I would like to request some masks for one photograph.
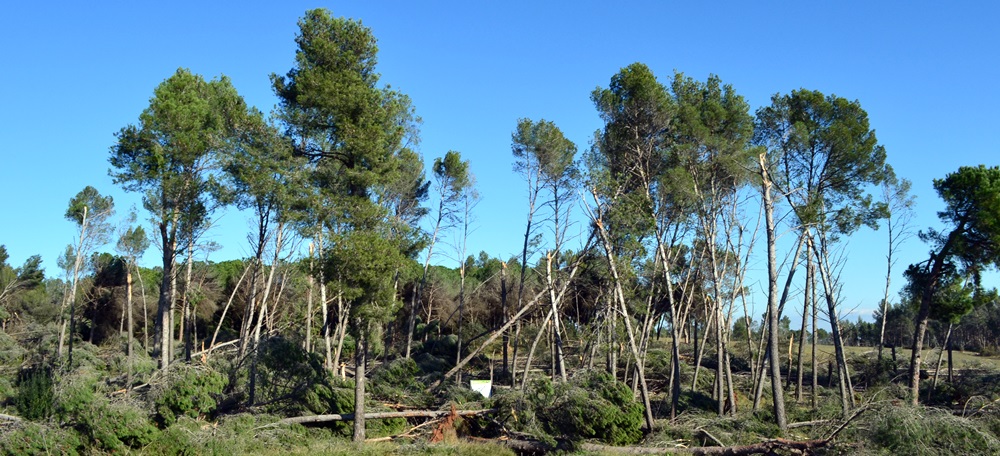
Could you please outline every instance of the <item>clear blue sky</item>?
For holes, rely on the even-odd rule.
[[[912,180],[918,200],[916,226],[937,226],[934,212],[941,208],[930,182],[963,165],[997,164],[1000,141],[999,7],[993,2],[944,4],[915,2],[356,2],[58,2],[41,5],[13,1],[0,12],[0,184],[0,244],[6,245],[16,266],[33,254],[41,254],[48,274],[57,276],[56,257],[73,238],[74,226],[62,217],[70,197],[89,184],[114,197],[121,215],[140,200],[114,186],[107,174],[108,149],[120,127],[136,122],[155,86],[181,66],[210,78],[225,73],[249,103],[269,112],[275,102],[267,75],[286,72],[292,67],[297,19],[310,7],[327,7],[336,15],[363,20],[379,40],[382,81],[410,95],[423,121],[421,151],[428,162],[452,148],[470,159],[483,198],[470,250],[505,257],[519,251],[526,209],[524,183],[511,170],[510,135],[519,117],[553,120],[583,150],[600,122],[588,96],[597,85],[605,86],[617,69],[636,61],[646,63],[666,83],[675,69],[702,80],[713,72],[747,98],[753,109],[768,103],[772,94],[805,87],[861,101],[899,176]],[[880,298],[884,271],[884,233],[864,232],[850,239],[844,305],[868,317]],[[226,248],[210,256],[213,261],[247,256],[245,215],[230,209],[209,236]],[[927,249],[914,238],[901,253],[900,266],[923,259]],[[153,250],[143,260],[148,267],[157,264]]]

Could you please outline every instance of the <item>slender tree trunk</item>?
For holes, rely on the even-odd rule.
[[[192,335],[194,326],[191,304],[193,261],[194,245],[194,238],[193,233],[188,233],[187,259],[186,264],[183,312],[182,332],[184,335],[184,357],[186,362],[190,362],[193,349]]]
[[[836,308],[833,279],[829,267],[825,262],[826,255],[825,248],[818,249],[814,249],[817,256],[820,277],[824,288],[824,292],[831,328],[831,334],[835,348],[836,359],[839,375],[839,384],[844,417],[850,417],[850,411],[853,406],[853,396],[849,382],[850,375],[846,361]]]
[[[337,298],[337,322],[334,331],[334,335],[336,338],[333,361],[333,368],[336,369],[340,368],[343,349],[343,342],[346,335],[349,318],[349,311],[347,303],[343,300],[343,291],[338,289]]]
[[[140,286],[140,291],[142,296],[143,314],[143,333],[144,339],[143,346],[144,350],[149,350],[148,329],[148,313],[146,299],[146,295],[141,270],[136,267],[136,274],[139,280]]]
[[[330,372],[334,372],[335,367],[333,359],[331,343],[331,336],[330,332],[331,328],[327,296],[327,284],[324,271],[324,254],[323,232],[324,228],[321,222],[318,228],[316,235],[316,250],[319,266],[318,283],[320,294],[321,311],[323,316],[322,321],[322,333],[324,341],[324,361],[326,369]]]
[[[366,431],[364,415],[365,411],[365,381],[368,346],[367,340],[368,336],[367,332],[367,328],[363,327],[360,318],[356,318],[355,324],[358,329],[358,335],[355,356],[355,409],[354,407],[355,419],[353,425],[353,441],[357,443],[364,442],[366,435]]]
[[[635,335],[623,289],[620,275],[618,273],[612,245],[602,219],[592,216],[604,245],[605,254],[609,267],[616,297],[621,315],[626,327],[629,343],[633,358],[637,361],[641,360],[635,339]],[[637,363],[636,367],[640,385],[640,390],[645,409],[646,427],[647,431],[654,431],[654,425],[651,408],[651,404],[644,372],[644,367],[641,363]]]
[[[166,370],[170,363],[170,351],[172,337],[171,318],[170,318],[173,294],[172,290],[174,271],[174,263],[176,232],[176,222],[177,216],[174,216],[174,226],[168,230],[167,221],[160,222],[159,227],[162,244],[162,250],[163,267],[154,334],[155,346],[153,355],[158,355],[160,369]]]
[[[261,302],[260,309],[257,315],[255,326],[253,330],[251,362],[249,377],[249,384],[248,405],[251,406],[255,404],[256,382],[257,364],[259,355],[261,328],[265,319],[268,314],[268,300],[274,279],[276,269],[278,268],[280,259],[280,254],[283,248],[283,243],[284,225],[283,221],[279,221],[275,232],[274,253],[271,266],[264,287],[260,302]]]
[[[948,329],[945,340],[944,345],[941,346],[931,387],[927,395],[929,401],[935,389],[936,389],[938,382],[939,375],[943,361],[943,357],[946,349],[948,349],[950,359],[950,349],[946,348],[950,346],[953,324],[949,323]]]
[[[309,258],[308,262],[309,266],[309,272],[307,276],[307,285],[306,298],[307,302],[306,325],[304,348],[307,353],[311,353],[313,348],[311,340],[312,328],[313,306],[313,293],[315,286],[315,280],[313,272],[315,266],[313,261],[314,249],[314,244],[310,243],[308,248],[309,252]]]
[[[126,266],[126,301],[128,325],[127,342],[127,358],[126,395],[131,388],[133,371],[133,340],[134,328],[132,302],[132,268],[134,261],[130,261]]]
[[[815,276],[815,267],[810,262],[807,273],[807,280],[809,281],[812,294],[808,297],[812,304],[812,319],[811,364],[812,375],[811,382],[811,405],[813,410],[817,409],[818,364],[817,356],[818,332],[818,309],[817,290]]]
[[[508,320],[507,285],[507,262],[501,261],[501,297],[502,325],[506,324]],[[504,331],[502,338],[502,353],[503,359],[502,376],[505,380],[509,374],[509,365],[510,367],[509,352],[510,339],[508,331]]]
[[[454,375],[483,350],[492,343],[513,325],[519,322],[522,317],[544,296],[545,291],[543,290],[519,309],[517,313],[502,327],[493,333],[477,348],[465,356],[460,363],[444,374],[442,378],[431,383],[426,391],[432,391]],[[582,262],[579,258],[574,264],[565,282],[562,285],[558,297],[562,299],[580,268]],[[589,251],[591,238],[588,240],[581,252]],[[512,372],[516,372],[516,365]]]
[[[241,284],[249,271],[253,268],[252,264],[244,268],[244,270],[234,288],[224,307],[218,323],[208,347],[210,350],[215,346],[218,334],[224,321],[230,307],[238,291]]]
[[[84,257],[83,246],[88,226],[88,207],[84,205],[80,230],[80,234],[75,254],[72,282],[69,298],[70,308],[69,323],[68,346],[68,366],[72,368],[73,337],[75,330],[75,312],[76,296],[80,271]],[[60,342],[60,352],[61,350],[63,337],[61,333]],[[63,333],[65,333],[65,323],[63,326]]]
[[[176,325],[177,297],[178,288],[177,279],[177,275],[176,254],[174,258],[175,264],[173,268],[172,267],[170,294],[169,323],[170,330],[167,338],[172,341],[168,344],[168,350],[171,361],[175,356],[175,344],[172,338],[172,333],[175,327],[178,327],[178,336],[176,340],[178,342],[182,341],[181,334],[183,330],[182,326]]]
[[[563,342],[560,333],[560,320],[558,307],[559,301],[556,295],[555,285],[552,268],[553,254],[547,256],[547,279],[551,305],[551,311],[554,321],[553,327],[554,345],[555,351],[553,355],[555,359],[556,366],[563,382],[567,382],[567,377],[563,349]],[[558,256],[558,251],[554,255]]]
[[[415,328],[417,311],[420,304],[422,291],[426,286],[430,264],[435,244],[440,230],[443,217],[444,202],[443,199],[440,203],[437,219],[430,243],[428,246],[428,252],[425,260],[422,277],[420,283],[415,291],[415,296],[412,301],[407,323],[407,340],[405,352],[405,357],[410,359]]]
[[[526,360],[523,372],[522,371],[521,390],[525,390],[534,353],[553,316],[553,311],[550,309],[541,325],[529,349]]]
[[[787,430],[787,421],[785,413],[784,398],[781,380],[778,339],[779,319],[777,282],[778,278],[776,246],[776,230],[774,216],[774,203],[772,199],[772,184],[767,170],[766,155],[760,154],[760,174],[762,178],[762,189],[763,201],[765,208],[766,234],[768,250],[768,326],[769,338],[768,347],[770,356],[772,396],[775,417],[777,424],[782,431]]]
[[[460,288],[458,314],[457,337],[456,360],[456,364],[460,362],[462,357],[462,334],[464,314],[465,294],[465,271],[466,273],[464,259],[460,269]],[[457,376],[457,380],[460,384],[462,381],[462,375],[460,370]]]
[[[808,326],[810,305],[809,297],[811,296],[810,279],[812,265],[811,256],[811,246],[807,245],[806,257],[807,259],[807,275],[805,288],[803,296],[803,314],[801,322],[797,362],[796,402],[801,403],[803,396],[803,375],[804,365],[803,352],[805,347],[806,331]]]
[[[948,358],[948,383],[954,383],[953,370],[953,343],[949,338],[949,343],[947,344]]]
[[[922,361],[922,350],[929,319],[932,298],[938,286],[938,282],[943,270],[946,258],[950,255],[952,247],[956,241],[958,235],[964,231],[964,223],[950,233],[946,241],[937,254],[932,254],[932,262],[927,284],[921,294],[920,305],[916,319],[916,325],[911,354],[911,359],[909,371],[911,396],[911,404],[915,406],[919,401],[920,368]]]

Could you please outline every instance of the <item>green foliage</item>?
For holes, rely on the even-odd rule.
[[[53,375],[52,370],[43,366],[23,370],[18,374],[17,391],[14,402],[20,416],[26,419],[34,421],[44,421],[53,413],[55,396],[53,384]]]
[[[224,375],[211,369],[192,365],[182,364],[170,369],[168,386],[161,388],[153,393],[156,420],[163,426],[167,427],[174,423],[179,416],[187,416],[193,418],[203,417],[213,413],[217,405],[217,400],[221,396],[227,381]]]
[[[149,419],[147,414],[135,404],[127,402],[112,402],[103,394],[96,393],[99,374],[88,367],[83,367],[76,372],[62,378],[56,399],[55,414],[59,421],[75,430],[88,447],[94,447],[107,451],[122,451],[128,448],[140,448],[149,443],[157,431]]]
[[[421,370],[412,358],[399,358],[380,365],[372,371],[371,376],[370,391],[373,398],[389,401],[409,404],[419,406],[428,406],[430,398],[422,392],[427,386],[420,382],[417,377]]]
[[[317,354],[305,352],[299,344],[281,337],[272,337],[261,343],[257,374],[258,402],[268,404],[263,408],[269,412],[289,416],[295,416],[304,414],[347,413],[353,406],[353,397],[351,391],[338,382],[323,368],[322,360]]]
[[[890,406],[877,410],[868,412],[862,422],[846,435],[843,439],[864,442],[865,447],[870,445],[884,450],[891,454],[922,455],[963,454],[997,454],[1000,450],[1000,440],[975,421],[953,415],[950,411],[922,407]]]
[[[10,455],[60,454],[68,456],[74,456],[85,452],[85,445],[72,430],[60,427],[55,427],[37,423],[28,423],[0,435],[0,453]]]
[[[575,439],[586,438],[595,438],[611,444],[629,444],[637,442],[642,436],[641,427],[643,423],[643,406],[635,401],[633,393],[623,384],[616,381],[603,371],[592,371],[575,378],[571,384],[559,384],[555,390],[555,399],[552,405],[540,411],[542,418],[548,422],[552,433],[563,432]]]
[[[102,196],[93,186],[87,186],[71,199],[67,210],[65,214],[66,219],[74,222],[78,225],[82,225],[86,219],[87,224],[92,224],[95,220],[100,221],[106,220],[111,214],[114,207],[113,198],[110,196]]]
[[[590,371],[582,373],[567,383],[553,384],[546,378],[535,379],[523,393],[517,390],[501,392],[494,396],[493,403],[504,425],[531,432],[542,430],[553,436],[559,436],[574,440],[594,438],[612,444],[628,444],[637,442],[642,436],[643,414],[642,405],[634,400],[632,392],[623,384],[616,381],[603,371]]]
[[[835,233],[850,234],[863,224],[872,225],[883,215],[884,208],[872,204],[872,197],[865,192],[866,184],[880,184],[886,177],[885,148],[878,144],[874,129],[870,127],[867,114],[858,101],[851,101],[835,95],[825,95],[820,92],[801,89],[786,95],[774,95],[770,106],[760,108],[757,112],[755,139],[756,144],[766,147],[773,156],[770,161],[781,165],[775,167],[773,177],[781,192],[795,191],[790,196],[797,218],[804,223],[822,223]]]

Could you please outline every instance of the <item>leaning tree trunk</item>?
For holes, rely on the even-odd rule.
[[[854,405],[853,389],[850,383],[850,374],[846,359],[839,323],[836,311],[836,302],[833,279],[829,266],[826,262],[827,256],[825,245],[821,244],[822,249],[817,249],[813,245],[813,250],[817,260],[821,280],[824,288],[824,292],[831,328],[831,335],[835,346],[836,362],[838,366],[840,391],[844,417],[850,417],[850,412]]]
[[[604,247],[605,255],[609,267],[615,294],[629,340],[629,345],[633,358],[637,361],[636,368],[639,379],[641,396],[643,401],[647,430],[654,431],[654,425],[651,408],[651,403],[647,386],[644,369],[636,342],[632,323],[622,285],[622,280],[618,272],[612,244],[602,219],[591,215],[596,225]]]
[[[263,323],[268,314],[268,300],[274,279],[276,269],[280,260],[280,253],[283,247],[283,222],[279,222],[276,230],[274,248],[274,254],[262,295],[260,307],[256,317],[256,322],[253,332],[251,362],[249,377],[249,384],[248,405],[252,407],[255,403],[257,365],[259,356],[259,350],[261,331]]]
[[[542,336],[543,336],[553,316],[553,310],[550,309],[541,325],[529,349],[522,374],[521,386],[520,388],[522,392],[525,390],[527,384],[533,358],[533,356]]]
[[[930,305],[944,267],[945,260],[949,255],[961,229],[953,230],[937,255],[932,255],[933,261],[928,277],[928,281],[921,294],[920,305],[916,319],[916,328],[911,353],[911,359],[909,371],[911,395],[911,404],[915,406],[919,401],[920,368],[921,364],[923,343],[928,325],[930,313]]]
[[[555,288],[555,283],[553,277],[552,266],[553,254],[547,255],[547,286],[549,291],[551,306],[551,313],[554,320],[553,328],[555,352],[554,354],[557,368],[563,382],[565,383],[567,379],[563,349],[563,342],[560,333],[560,319],[558,307],[559,303]]]

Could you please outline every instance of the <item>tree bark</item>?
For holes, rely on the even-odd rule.
[[[368,334],[367,328],[363,327],[360,318],[356,318],[355,325],[358,330],[358,338],[355,353],[355,403],[354,414],[355,418],[353,428],[353,441],[359,443],[364,441],[366,432],[365,421],[365,376],[368,350],[367,341]]]
[[[782,431],[787,429],[783,392],[781,380],[778,336],[779,318],[777,287],[778,276],[776,246],[776,230],[774,216],[774,203],[772,199],[772,184],[767,169],[766,154],[759,155],[760,173],[762,180],[762,197],[765,210],[766,230],[766,235],[768,250],[768,330],[769,334],[768,347],[770,359],[771,373],[772,398],[775,417],[777,424]]]
[[[129,258],[129,262],[126,266],[126,300],[128,327],[127,340],[127,356],[128,362],[126,380],[126,395],[132,384],[133,366],[133,340],[134,328],[132,302],[132,268],[134,261]]]

